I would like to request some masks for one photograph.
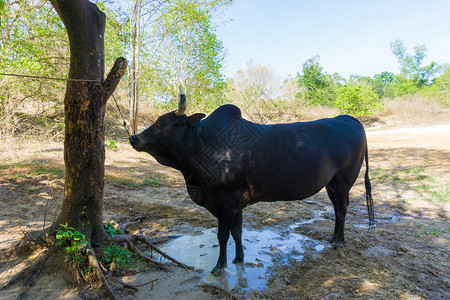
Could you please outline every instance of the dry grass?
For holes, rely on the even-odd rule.
[[[438,102],[421,97],[415,96],[407,98],[386,99],[384,105],[384,110],[374,115],[359,119],[366,125],[373,125],[374,123],[389,124],[420,123],[424,122],[427,124],[444,122],[449,119],[450,110]],[[324,118],[332,117],[339,115],[339,111],[335,108],[324,106],[310,106],[305,104],[300,101],[267,101],[263,103],[256,103],[250,106],[246,109],[241,105],[237,104],[241,109],[243,117],[254,122],[266,124],[308,121]],[[139,132],[151,125],[159,116],[171,110],[153,105],[152,103],[141,101],[139,108]],[[119,137],[126,140],[126,135],[122,125],[122,121],[113,101],[108,104],[107,119],[107,139],[113,139]],[[128,104],[125,96],[118,99],[126,118],[128,117]],[[188,104],[187,115],[195,113],[203,111],[194,106]]]
[[[241,109],[243,117],[251,121],[264,124],[297,122],[302,121],[308,121],[322,118],[333,117],[339,114],[337,109],[324,106],[309,106],[299,101],[289,101],[269,101],[253,104],[246,108],[243,104],[235,104]],[[139,102],[138,129],[138,133],[152,124],[161,115],[177,108],[175,107],[167,108],[145,101]],[[107,138],[118,138],[123,139],[127,137],[122,126],[122,120],[115,104],[113,100],[108,102],[106,118]],[[126,119],[129,115],[129,106],[128,99],[125,94],[120,94],[115,96]],[[189,115],[204,111],[199,108],[188,103],[186,114]]]
[[[402,98],[386,99],[384,102],[384,110],[378,114],[379,118],[390,120],[395,120],[399,122],[415,122],[423,120],[430,120],[439,121],[447,119],[448,120],[449,109],[436,100],[427,99],[422,97],[413,95],[407,98]]]
[[[60,142],[64,137],[64,122],[61,113],[57,114],[55,110],[47,102],[35,103],[24,103],[15,107],[8,107],[2,112],[3,116],[0,128],[0,142],[10,144],[12,140],[26,140],[41,139]],[[384,99],[384,110],[362,120],[364,124],[380,123],[385,124],[403,124],[407,123],[420,124],[442,123],[449,119],[450,111],[448,107],[436,101],[413,95],[407,98]],[[241,109],[243,117],[254,122],[266,124],[277,123],[285,123],[314,120],[322,118],[333,117],[339,114],[337,109],[324,106],[310,106],[298,100],[285,100],[283,101],[266,101],[252,104],[248,106],[237,104]],[[106,117],[106,139],[126,141],[128,137],[124,128],[122,119],[112,98],[108,103]],[[145,101],[141,101],[139,105],[138,132],[142,131],[153,123],[161,115],[177,107],[168,108]],[[129,119],[129,110],[128,95],[122,87],[116,91],[115,96],[123,112],[125,118]],[[199,108],[188,104],[187,115],[203,111]]]
[[[244,117],[252,121],[265,124],[298,122],[303,121],[309,121],[321,118],[333,117],[339,114],[338,110],[334,108],[323,106],[308,106],[298,102],[284,101],[286,102],[280,102],[276,105],[267,105],[264,107],[251,106],[247,111],[243,110],[242,113]]]

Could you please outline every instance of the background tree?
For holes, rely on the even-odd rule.
[[[334,82],[333,77],[328,74],[324,72],[323,68],[319,63],[319,56],[315,56],[306,61],[302,66],[302,72],[297,74],[299,87],[305,87],[305,98],[306,102],[313,105],[320,104],[329,106],[333,105],[337,87],[338,87],[338,84]],[[340,80],[339,78],[336,79]]]
[[[275,75],[275,73],[267,67],[253,62],[248,62],[245,69],[237,71],[229,83],[227,99],[232,99],[233,103],[237,105],[246,113],[250,113],[249,117],[255,121],[260,121],[262,112],[269,106],[269,103],[276,99],[278,95],[280,82]]]
[[[213,16],[217,9],[228,5],[232,1],[180,1],[171,2],[154,25],[155,35],[165,37],[158,42],[158,51],[152,56],[144,75],[148,80],[149,92],[156,101],[173,104],[176,100],[173,96],[177,94],[178,83],[182,82],[187,88],[187,96],[194,101],[192,105],[208,111],[217,105],[205,105],[205,100],[220,97],[225,87],[225,81],[221,73],[222,63],[224,55],[223,43],[217,39],[215,32],[215,27],[212,23]]]
[[[401,67],[401,75],[410,80],[419,88],[431,84],[431,80],[439,70],[439,65],[435,62],[431,62],[429,65],[423,66],[422,65],[426,56],[425,52],[427,50],[425,45],[420,45],[413,47],[414,51],[414,54],[408,54],[404,45],[402,41],[397,39],[390,44],[391,51],[397,59]]]
[[[387,86],[394,81],[395,77],[393,73],[389,72],[382,72],[382,73],[374,75],[374,77],[357,75],[355,74],[351,74],[349,80],[353,82],[363,82],[371,86],[374,92],[378,93],[377,94],[380,98],[384,96],[385,96]]]
[[[378,94],[379,97],[383,97],[385,94],[386,88],[390,83],[394,81],[394,75],[393,73],[384,71],[384,72],[374,75],[374,79],[372,84],[373,86],[374,91]]]
[[[7,0],[8,9],[3,10],[0,16],[0,73],[9,73],[66,78],[68,70],[68,39],[61,21],[54,13],[50,4],[46,1],[33,0],[24,2]],[[38,134],[53,137],[59,135],[63,119],[63,103],[61,95],[64,89],[62,81],[51,81],[42,79],[18,78],[2,76],[0,80],[0,138],[39,130],[43,127],[47,130]]]
[[[339,89],[335,102],[335,105],[339,110],[341,114],[348,114],[361,117],[366,116],[381,108],[382,108],[382,104],[379,103],[377,94],[373,90],[371,85],[367,83],[362,81],[358,82],[354,82],[350,80]]]
[[[134,0],[132,8],[130,14],[130,28],[131,34],[130,38],[131,46],[131,67],[129,72],[130,106],[130,134],[133,135],[137,134],[137,122],[139,99],[140,65],[140,59],[141,41],[140,43],[141,35],[141,21],[142,17],[141,15],[143,3],[143,0]]]
[[[442,68],[444,70],[442,75],[434,79],[434,83],[430,86],[425,88],[423,95],[427,97],[433,99],[437,99],[441,103],[448,107],[450,104],[450,66],[446,66]]]
[[[223,48],[222,44],[215,35],[215,29],[211,21],[213,15],[219,8],[227,6],[232,0],[212,0],[204,1],[196,0],[192,1],[182,0],[172,1],[150,0],[134,0],[132,6],[128,8],[131,12],[129,17],[130,23],[131,53],[132,61],[129,72],[130,99],[130,115],[132,131],[136,129],[139,98],[159,104],[173,104],[179,83],[183,82],[187,88],[187,93],[190,98],[198,101],[191,106],[203,104],[202,100],[213,93],[219,96],[225,85],[223,78],[220,72],[223,55]]]

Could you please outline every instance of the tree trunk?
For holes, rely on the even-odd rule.
[[[51,229],[56,229],[59,225],[66,223],[85,234],[87,241],[100,241],[107,237],[102,225],[102,207],[104,191],[104,163],[105,159],[104,136],[105,127],[104,123],[105,109],[107,101],[117,86],[127,67],[127,61],[123,58],[117,59],[106,80],[104,80],[104,46],[105,14],[94,4],[86,0],[50,0],[65,25],[69,37],[70,47],[70,62],[69,79],[82,79],[86,81],[68,81],[64,100],[65,106],[65,130],[64,157],[66,172],[63,202],[60,214]]]
[[[130,79],[130,135],[137,135],[137,119],[138,115],[139,95],[140,61],[139,62],[140,54],[140,22],[141,16],[142,0],[135,0],[131,17],[131,39],[132,53]]]

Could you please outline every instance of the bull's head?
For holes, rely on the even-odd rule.
[[[170,112],[160,116],[154,124],[139,134],[130,136],[129,141],[133,148],[138,151],[143,151],[150,154],[162,164],[175,167],[174,162],[175,160],[173,156],[177,153],[177,148],[183,140],[184,134],[189,127],[199,121],[207,115],[199,113],[189,116],[189,117],[184,114],[186,109],[186,96],[183,88],[180,84],[180,99],[177,111]]]

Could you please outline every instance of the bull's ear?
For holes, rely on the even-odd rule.
[[[205,114],[201,113],[197,113],[195,114],[194,114],[186,118],[186,122],[191,125],[198,122],[206,116]]]

